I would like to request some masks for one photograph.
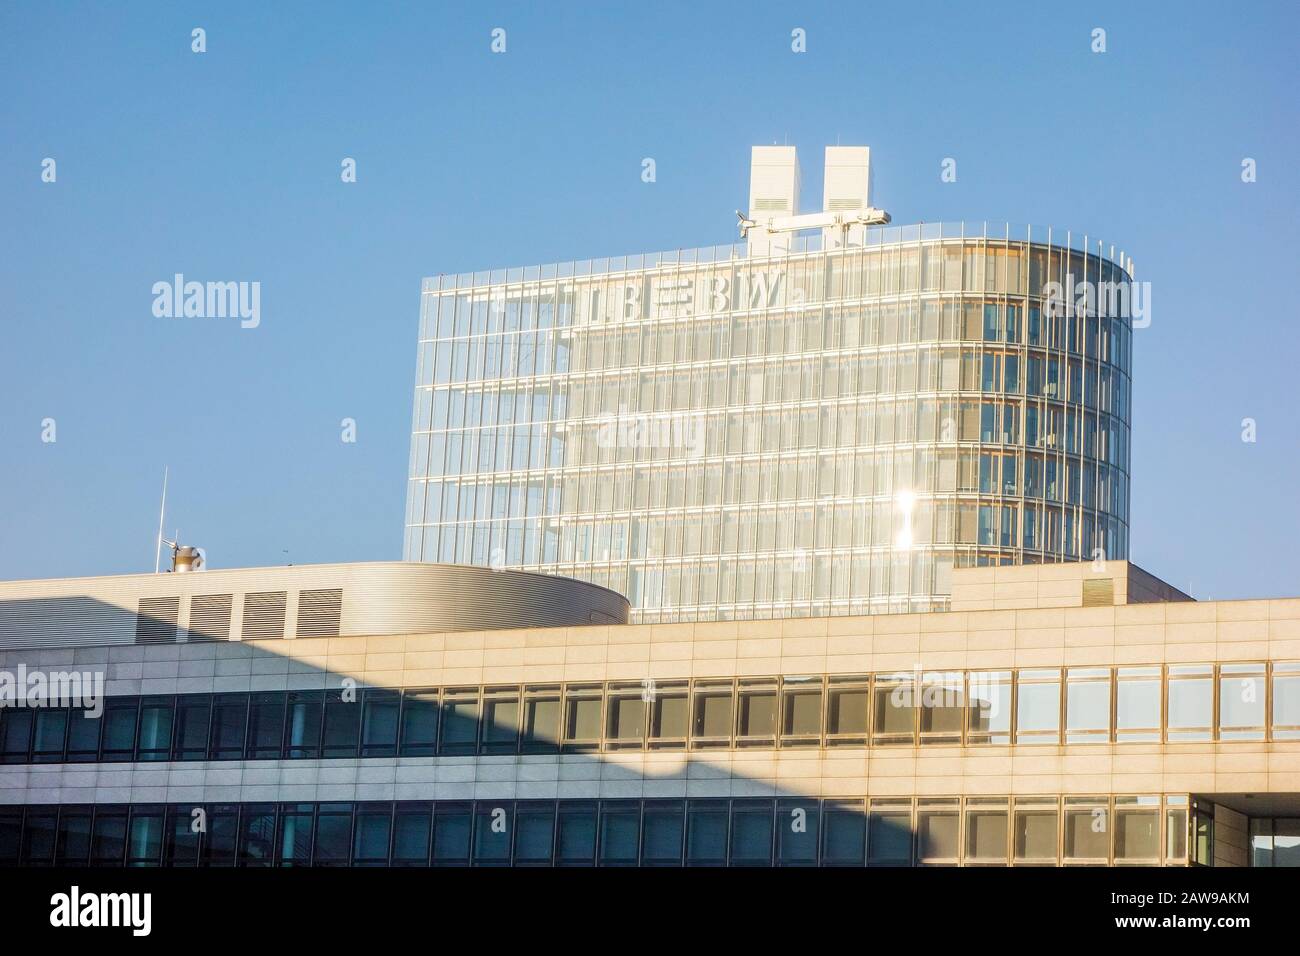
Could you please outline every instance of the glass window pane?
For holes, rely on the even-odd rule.
[[[786,678],[783,683],[782,724],[781,731],[784,745],[805,745],[814,746],[820,743],[822,728],[822,682],[820,677],[804,678]]]
[[[827,722],[828,742],[856,743],[864,741],[868,732],[869,708],[869,689],[865,678],[851,678],[840,680],[831,677],[828,695]]]
[[[774,681],[749,681],[741,680],[738,699],[738,743],[771,746],[774,742],[776,727],[777,689]]]
[[[648,866],[680,866],[682,862],[684,827],[684,804],[680,801],[648,801],[644,808],[642,822],[642,864]]]
[[[1209,740],[1212,734],[1214,693],[1212,665],[1178,665],[1169,667],[1168,686],[1168,741]]]
[[[963,716],[966,706],[963,682],[964,675],[960,672],[935,672],[923,674],[921,692],[920,730],[922,743],[961,743]]]
[[[1104,862],[1108,860],[1110,845],[1110,814],[1106,799],[1102,797],[1092,798],[1071,798],[1065,800],[1064,829],[1064,861],[1069,862]]]
[[[174,697],[144,697],[141,701],[137,758],[142,761],[168,760],[171,756],[172,737],[174,710]]]
[[[1273,740],[1300,739],[1300,663],[1278,663],[1273,665],[1273,699],[1272,730]]]
[[[362,708],[357,690],[347,692],[340,690],[326,691],[325,702],[322,755],[327,758],[357,757],[360,735]]]
[[[998,864],[1006,864],[1008,856],[1008,808],[1005,801],[988,801],[976,799],[968,799],[966,807],[966,858],[968,862]]]
[[[452,688],[444,692],[441,711],[441,739],[439,753],[443,755],[469,755],[477,752],[480,714],[479,692],[477,688]],[[435,832],[435,858],[437,853]]]
[[[514,865],[549,865],[552,859],[555,819],[555,804],[550,802],[540,803],[521,803],[517,805]]]
[[[97,866],[123,866],[126,845],[127,823],[127,809],[109,810],[100,808],[95,815],[91,855],[91,864]]]
[[[776,820],[777,842],[777,860],[779,865],[794,865],[815,866],[817,861],[820,821],[819,803],[815,800],[784,800],[778,802]]]
[[[472,820],[471,805],[460,803],[437,804],[435,808],[432,858],[434,866],[463,866],[469,863]]]
[[[87,864],[91,843],[92,814],[90,808],[77,808],[63,807],[59,815],[59,824],[56,848],[56,865],[75,866],[83,866]]]
[[[160,865],[164,839],[165,812],[163,807],[136,806],[132,809],[126,861],[128,866],[156,866]]]
[[[349,861],[349,855],[352,841],[352,803],[323,803],[319,807],[316,823],[315,846],[313,863],[317,866],[346,866]],[[352,705],[359,715],[359,709]]]
[[[1110,735],[1111,675],[1108,668],[1069,668],[1067,672],[1066,713],[1066,743],[1108,743]]]
[[[285,755],[289,758],[313,759],[320,755],[323,709],[325,696],[323,691],[290,691],[287,695],[287,711],[285,719]]]
[[[419,807],[400,807],[394,815],[392,861],[394,865],[421,866],[428,865],[432,832],[431,806],[426,805]]]
[[[212,711],[211,698],[207,695],[187,695],[177,697],[176,726],[173,756],[179,760],[200,760],[206,758]],[[98,734],[98,726],[94,729],[96,739]]]
[[[960,816],[956,801],[933,801],[924,799],[918,802],[917,819],[917,839],[918,861],[923,864],[930,863],[955,863],[958,859],[960,848],[959,840]]]
[[[134,759],[135,747],[135,738],[139,704],[139,698],[119,698],[108,698],[105,704],[103,717],[104,723],[102,756],[105,761],[129,762]]]
[[[571,802],[561,804],[558,812],[557,829],[557,848],[556,865],[587,866],[593,865],[595,852],[597,832],[596,818],[597,806],[594,802]]]
[[[767,866],[771,864],[773,840],[773,804],[769,801],[738,801],[733,802],[732,813],[731,852],[729,857],[733,866]]]
[[[250,698],[248,694],[218,694],[213,696],[213,707],[209,753],[210,760],[239,759],[244,757],[245,739],[250,711]],[[279,757],[281,730],[277,729],[274,736],[274,753],[270,756]],[[255,741],[250,739],[250,757],[257,755],[251,751]],[[280,710],[283,710],[282,695],[269,695],[281,698]]]
[[[730,681],[724,683],[714,682],[697,682],[694,697],[694,713],[692,734],[694,746],[725,746],[730,743],[732,728],[733,687]]]
[[[517,688],[503,689],[490,689],[485,694],[483,710],[483,752],[488,754],[505,753],[517,752],[520,729],[520,702]]]
[[[971,744],[1009,744],[1011,740],[1011,711],[1012,675],[1010,671],[975,671],[968,675],[968,692],[970,705],[968,717],[967,742]]]
[[[626,748],[631,747],[640,747],[645,736],[647,703],[643,698],[640,687],[630,689],[620,688],[611,691],[608,706],[607,742],[612,745]]]
[[[525,711],[523,726],[524,738],[522,747],[525,753],[537,753],[552,752],[558,749],[560,728],[561,704],[559,687],[548,687],[526,688]]]
[[[600,824],[599,847],[600,866],[635,866],[637,862],[640,831],[640,809],[638,801],[627,801],[607,802],[602,803]]]
[[[0,745],[3,749],[0,753],[0,760],[7,764],[28,762],[34,722],[34,711],[27,708],[0,708]]]
[[[907,673],[877,675],[874,685],[873,739],[877,744],[900,743],[909,744],[915,742],[915,676]]]
[[[1220,669],[1219,718],[1221,740],[1262,740],[1264,735],[1266,692],[1265,664],[1222,664]]]
[[[397,752],[401,697],[397,690],[384,688],[367,688],[364,693],[361,738],[361,756],[366,757],[376,757],[395,756]]]
[[[439,718],[439,695],[437,690],[407,690],[402,693],[400,755],[405,756],[432,756],[436,751]]]
[[[364,805],[358,809],[354,830],[353,861],[355,865],[386,865],[388,861],[390,839],[392,828],[392,814],[390,809],[380,806],[369,808]],[[396,727],[396,715],[394,715],[394,731]]]
[[[705,865],[714,866],[725,865],[727,858],[728,828],[729,821],[726,801],[689,801],[687,815],[687,865]]]
[[[311,863],[313,845],[314,805],[309,803],[282,805],[279,821],[278,852],[278,866],[307,866]],[[204,857],[211,855],[210,841],[205,839]],[[233,852],[233,832],[229,841]],[[214,830],[210,814],[209,826]],[[224,839],[216,842],[224,844]]]
[[[688,698],[685,684],[659,684],[654,687],[652,702],[650,706],[651,716],[649,735],[651,747],[658,748],[678,747],[684,744],[688,730]]]
[[[1158,742],[1161,738],[1161,667],[1120,667],[1117,672],[1116,739],[1121,742]]]
[[[598,745],[601,737],[602,717],[602,688],[598,685],[569,685],[565,691],[565,748],[578,750],[591,749]]]
[[[68,710],[61,708],[38,708],[35,713],[35,727],[32,751],[32,761],[38,763],[63,762],[65,751],[68,720]]]
[[[239,842],[239,865],[244,866],[271,866],[274,861],[276,818],[276,806],[272,804],[247,804],[242,809]]]
[[[513,805],[507,802],[496,804],[490,802],[477,804],[475,812],[474,847],[474,865],[508,865],[511,857],[511,847],[514,836],[512,830]]]
[[[1017,743],[1059,743],[1060,699],[1060,672],[1055,670],[1025,670],[1019,672],[1017,680]]]
[[[1159,797],[1121,797],[1115,797],[1114,820],[1114,857],[1116,863],[1127,862],[1153,864],[1159,861],[1162,835]]]
[[[1058,854],[1059,810],[1055,799],[1043,800],[1026,799],[1016,801],[1014,828],[1014,857],[1016,862],[1056,863]]]
[[[825,805],[823,816],[824,842],[822,853],[822,865],[863,866],[866,837],[866,813],[860,801],[851,803],[837,801]]]
[[[247,752],[249,759],[266,758],[278,759],[281,755],[284,741],[285,711],[288,695],[284,692],[254,693],[244,703],[247,709],[248,731],[248,747]]]
[[[867,846],[869,865],[909,865],[911,861],[912,829],[911,825],[912,817],[910,801],[873,801],[870,809]]]

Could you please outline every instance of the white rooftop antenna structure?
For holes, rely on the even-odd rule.
[[[168,476],[169,467],[165,465],[164,478],[156,547],[155,573],[160,573],[160,565],[161,549],[163,541],[163,529],[165,517],[165,510]]]

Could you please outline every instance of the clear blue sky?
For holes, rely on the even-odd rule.
[[[420,279],[423,275],[728,242],[746,196],[749,145],[785,141],[804,150],[804,197],[820,197],[819,152],[828,143],[872,145],[877,200],[900,222],[997,219],[1082,229],[1125,247],[1153,288],[1154,325],[1135,334],[1132,558],[1199,597],[1300,595],[1300,342],[1295,291],[1299,240],[1296,3],[908,4],[615,4],[3,4],[0,18],[0,579],[151,570],[162,465],[172,466],[169,528],[206,547],[215,566],[361,560],[400,558]],[[234,322],[154,318],[151,286],[179,271],[192,278],[261,281],[261,327],[242,331]],[[357,159],[358,183],[340,183],[341,158]],[[940,183],[942,158],[958,159],[958,182]],[[790,52],[792,28],[807,29],[807,54]],[[507,53],[491,54],[489,32],[507,29]],[[358,442],[340,442],[341,418],[357,420]],[[206,28],[208,52],[191,53],[190,30]],[[1241,183],[1242,157],[1258,161],[1258,182]],[[1092,28],[1107,29],[1107,53],[1090,52]],[[641,158],[656,159],[658,182],[641,182]],[[57,159],[57,183],[40,182],[43,158]],[[1257,420],[1258,442],[1241,442],[1242,418]],[[41,421],[56,419],[57,442],[41,442]]]

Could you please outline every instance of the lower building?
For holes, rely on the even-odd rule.
[[[1140,865],[1289,866],[1300,863],[1300,599],[1198,602],[1126,562],[958,569],[950,612],[629,626],[625,600],[587,584],[514,572],[407,565],[348,565],[0,583],[0,863],[22,866],[824,865]]]

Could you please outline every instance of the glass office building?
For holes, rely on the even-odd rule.
[[[804,234],[756,252],[753,244],[430,278],[424,281],[405,538],[405,559],[530,569],[589,580],[629,596],[635,621],[652,622],[889,613],[946,608],[954,567],[1125,558],[1128,553],[1131,328],[1127,295],[1074,298],[1069,289],[1129,288],[1125,258],[1090,236],[1048,228],[936,223],[856,229],[843,243]],[[1065,290],[1065,304],[1046,295],[1053,281]]]

